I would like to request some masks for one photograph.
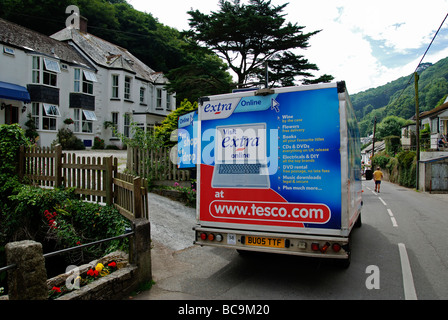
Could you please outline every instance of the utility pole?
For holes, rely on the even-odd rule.
[[[418,84],[419,76],[417,72],[414,73],[415,79],[415,92],[416,112],[416,151],[417,155],[416,172],[416,190],[420,189],[419,188],[419,172],[420,152],[420,135],[419,137],[420,132],[419,128],[420,128],[419,107],[419,103]]]
[[[375,115],[374,121],[373,136],[372,142],[373,140],[372,151],[372,160],[373,158],[375,153],[375,149],[376,133],[376,127],[377,119]]]

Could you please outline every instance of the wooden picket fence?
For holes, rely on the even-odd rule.
[[[129,147],[127,150],[127,169],[139,176],[142,176],[151,180],[151,182],[168,180],[173,181],[190,181],[191,172],[188,170],[179,170],[176,163],[173,163],[170,159],[170,148],[162,148],[159,150],[144,150],[137,147]]]
[[[80,157],[75,154],[63,153],[61,145],[57,145],[53,148],[45,147],[21,147],[19,158],[19,177],[23,182],[42,187],[51,188],[62,186],[73,188],[75,193],[80,195],[83,200],[104,203],[116,207],[120,213],[130,219],[139,218],[149,218],[147,180],[139,177],[117,173],[118,159],[113,157]]]

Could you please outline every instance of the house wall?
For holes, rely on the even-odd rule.
[[[145,128],[153,126],[161,122],[175,107],[175,98],[167,93],[163,88],[163,84],[155,85],[146,81],[136,78],[134,74],[121,70],[108,69],[98,66],[96,74],[98,82],[93,83],[93,94],[95,101],[95,112],[97,119],[93,124],[92,133],[75,132],[75,135],[89,145],[93,145],[93,140],[97,136],[105,140],[105,145],[112,144],[122,147],[122,142],[117,138],[113,137],[112,130],[104,127],[104,121],[112,121],[112,112],[118,112],[118,131],[124,134],[124,114],[136,114],[133,119]],[[57,88],[59,92],[59,101],[58,105],[61,116],[56,118],[56,130],[43,130],[42,121],[42,105],[43,101],[33,100],[34,103],[39,103],[40,110],[39,137],[38,146],[50,146],[56,138],[58,129],[66,127],[74,131],[74,125],[67,125],[63,123],[64,119],[70,118],[75,119],[75,109],[70,108],[70,93],[74,93],[74,85],[75,69],[81,66],[70,65],[64,62],[58,61],[60,65],[64,63],[68,65],[67,70],[61,69],[57,76]],[[0,64],[1,68],[0,81],[12,83],[26,87],[32,83],[32,66],[33,56],[44,57],[36,53],[14,48],[14,55],[5,54],[3,49],[4,45],[0,45]],[[18,108],[18,122],[24,129],[27,115],[32,112],[32,103],[26,105],[19,101],[0,99],[0,104],[12,105]],[[112,98],[112,74],[119,74],[119,95],[117,100]],[[131,77],[130,99],[124,99],[125,76]],[[162,108],[157,108],[157,89],[162,89]],[[144,102],[140,103],[140,87],[145,87],[145,97]],[[0,123],[5,124],[5,118],[6,110],[0,110]],[[168,99],[171,101],[169,111],[166,106]],[[21,113],[24,106],[26,106],[25,112]],[[38,86],[46,87],[43,83]]]

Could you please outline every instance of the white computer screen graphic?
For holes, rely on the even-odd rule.
[[[265,164],[267,161],[266,151],[267,147],[266,138],[266,124],[261,124],[234,125],[222,126],[216,127],[215,164],[261,163]]]

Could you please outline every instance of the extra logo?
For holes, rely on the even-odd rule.
[[[210,104],[210,103],[205,105],[204,110],[205,113],[212,113],[216,115],[218,115],[222,113],[220,112],[227,111],[231,111],[232,109],[232,103],[226,103]]]

